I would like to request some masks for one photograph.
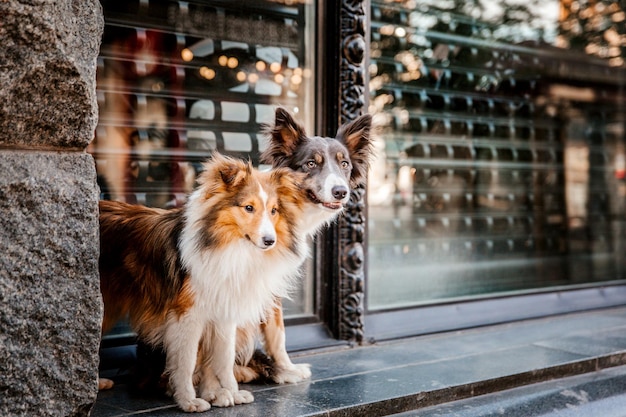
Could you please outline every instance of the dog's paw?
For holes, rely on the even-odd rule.
[[[249,367],[236,365],[234,368],[234,374],[236,379],[238,383],[247,383],[257,379],[259,375],[256,371]]]
[[[282,369],[277,369],[274,374],[272,378],[275,382],[279,384],[290,383],[297,383],[310,378],[311,377],[310,364],[295,364],[295,365]]]
[[[232,392],[227,389],[223,388],[218,389],[213,391],[209,391],[203,394],[203,398],[210,401],[213,406],[220,407],[230,407],[235,405],[235,400]]]
[[[254,401],[254,397],[252,393],[248,391],[244,390],[239,390],[233,394],[235,404],[245,404],[250,403]]]
[[[98,381],[98,390],[106,390],[110,389],[114,386],[114,382],[112,380],[104,378],[99,378]]]
[[[190,400],[184,400],[178,401],[178,405],[183,411],[188,412],[203,412],[208,410],[212,407],[210,403],[201,398],[194,398]]]

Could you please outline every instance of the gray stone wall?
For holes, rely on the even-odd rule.
[[[0,416],[88,416],[97,394],[97,373],[102,307],[97,266],[98,254],[98,195],[94,161],[84,150],[93,137],[97,119],[97,105],[95,97],[95,76],[96,62],[103,26],[102,11],[98,0],[0,0]]]

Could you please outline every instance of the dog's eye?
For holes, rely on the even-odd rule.
[[[272,208],[271,213],[273,215],[275,215],[277,212],[277,208]]]
[[[318,164],[314,161],[308,161],[306,164],[307,168],[312,169],[316,167],[317,165]]]
[[[247,205],[243,208],[248,212],[250,213],[254,212],[254,207],[251,205]]]
[[[348,169],[349,167],[349,163],[347,161],[343,161],[342,160],[341,165],[343,169]]]

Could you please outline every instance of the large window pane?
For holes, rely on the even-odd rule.
[[[179,207],[193,188],[203,160],[214,150],[237,157],[249,158],[258,166],[260,153],[266,142],[260,133],[262,123],[272,122],[276,104],[291,110],[309,130],[313,130],[313,79],[312,72],[313,2],[244,1],[178,1],[134,0],[128,1],[102,0],[105,17],[105,27],[97,71],[97,89],[100,113],[95,139],[89,150],[95,157],[102,198],[161,207]],[[311,273],[307,273],[292,302],[285,302],[287,316],[311,315],[313,311],[313,282]]]
[[[626,194],[624,144],[624,115],[622,43],[625,17],[617,2],[535,1],[372,1],[370,110],[383,128],[369,186],[369,239],[368,306],[370,311],[566,286],[570,287],[624,279],[624,205]]]

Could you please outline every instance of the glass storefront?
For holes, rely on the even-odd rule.
[[[264,149],[265,139],[260,132],[263,123],[273,122],[274,108],[279,105],[289,108],[311,132],[314,121],[313,67],[314,7],[307,2],[248,1],[244,2],[214,1],[101,1],[105,16],[105,27],[97,69],[97,91],[100,114],[95,139],[89,150],[95,157],[102,198],[160,207],[176,207],[184,203],[186,194],[193,189],[202,162],[215,150],[225,154],[251,159],[258,167],[260,152]],[[308,272],[292,302],[285,302],[286,314],[291,317],[311,315],[314,309],[313,278]]]
[[[624,64],[622,59],[626,17],[618,2],[483,0],[479,1],[371,0],[370,112],[382,127],[376,146],[378,155],[370,175],[368,190],[368,265],[367,308],[373,311],[563,288],[577,288],[625,279],[626,159],[624,145]]]
[[[379,318],[385,328],[385,314],[405,313],[412,307],[455,305],[460,302],[626,283],[626,267],[622,255],[626,246],[626,147],[624,139],[624,76],[623,47],[626,43],[626,15],[617,2],[486,0],[371,0],[365,32],[369,38],[369,97],[367,110],[380,128],[375,143],[377,157],[370,172],[367,193],[366,285],[351,287],[355,292],[364,291],[365,308],[356,302],[355,315]],[[98,63],[97,84],[100,119],[90,151],[94,155],[103,198],[162,207],[179,207],[194,186],[202,162],[214,150],[252,160],[256,166],[266,141],[260,132],[264,123],[271,122],[276,104],[289,108],[310,133],[321,134],[336,117],[335,82],[345,89],[363,77],[336,73],[339,48],[347,49],[333,2],[261,0],[247,1],[199,0],[192,1],[136,0],[124,3],[102,0],[106,24]],[[301,288],[285,306],[291,324],[317,322],[324,333],[337,326],[338,295],[332,292],[350,286],[326,264],[346,260],[331,252],[307,262]],[[318,248],[336,248],[339,234],[333,227],[320,236]]]

